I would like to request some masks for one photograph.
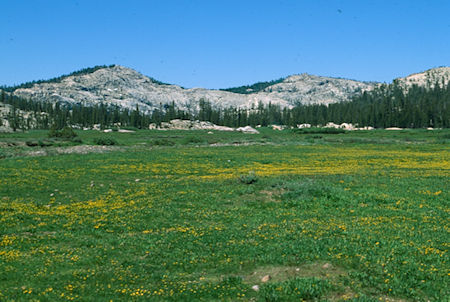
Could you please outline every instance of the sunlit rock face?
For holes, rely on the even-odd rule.
[[[269,103],[283,107],[291,107],[297,104],[326,104],[345,101],[349,100],[354,94],[373,89],[377,84],[337,78],[323,77],[306,74],[295,75],[287,77],[280,83],[267,87],[262,91],[249,94],[240,94],[226,91],[197,88],[185,89],[176,85],[168,85],[159,83],[136,71],[122,66],[116,65],[102,68],[87,74],[68,76],[59,82],[34,84],[31,88],[22,88],[14,91],[15,95],[39,101],[49,101],[75,104],[92,105],[101,103],[118,106],[122,108],[135,109],[137,105],[141,111],[151,111],[155,109],[164,109],[164,105],[175,104],[177,108],[189,111],[198,110],[200,100],[207,100],[216,108],[226,108],[230,107],[243,108],[255,108],[261,103],[265,105]]]

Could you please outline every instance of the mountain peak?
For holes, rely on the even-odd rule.
[[[350,100],[355,95],[363,91],[369,91],[375,88],[378,84],[345,79],[312,75],[307,73],[298,74],[276,80],[222,90],[211,90],[200,88],[185,89],[179,86],[166,84],[144,75],[133,69],[119,65],[109,65],[83,69],[51,80],[31,82],[23,85],[7,88],[17,96],[37,101],[58,102],[68,104],[96,105],[102,103],[132,110],[138,106],[141,111],[149,112],[173,103],[178,108],[189,112],[198,110],[201,99],[208,101],[216,108],[254,108],[261,104],[265,105],[270,104],[290,107],[300,104],[328,104]],[[437,81],[446,83],[450,82],[450,67],[440,67],[396,80],[404,86],[409,86],[413,84],[433,86]]]
[[[450,67],[440,67],[429,69],[423,72],[417,73],[412,74],[405,77],[395,79],[394,82],[400,85],[405,88],[410,86],[415,85],[421,86],[429,88],[433,88],[437,82],[441,86],[449,85],[450,79]]]
[[[288,98],[294,103],[313,104],[321,103],[324,104],[328,104],[343,101],[348,101],[353,95],[362,91],[367,91],[371,90],[375,87],[374,83],[368,83],[352,80],[312,75],[307,73],[301,73],[303,74],[292,75],[286,78],[280,83],[268,87],[263,91],[270,93],[274,93],[285,99]]]

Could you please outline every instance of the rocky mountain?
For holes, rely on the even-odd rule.
[[[378,83],[359,82],[359,81],[337,78],[326,77],[311,75],[305,73],[303,74],[289,76],[280,83],[265,88],[262,92],[257,93],[257,95],[267,95],[271,97],[280,98],[286,101],[290,104],[295,104],[299,103],[306,104],[327,104],[345,101],[347,101],[355,94],[364,91],[372,90]]]
[[[417,85],[423,87],[429,88],[433,88],[437,82],[441,87],[447,85],[450,81],[450,67],[438,67],[440,68],[435,68],[424,71],[424,72],[412,74],[406,77],[395,79],[394,82],[405,88],[411,87],[413,85]]]
[[[15,126],[10,123],[10,117],[13,113],[13,106],[6,104],[0,102],[0,133],[5,132],[11,132]],[[47,113],[36,113],[29,111],[25,111],[18,109],[16,109],[15,115],[19,117],[18,122],[25,124],[29,127],[32,128],[36,126],[36,117],[39,116],[43,117]]]
[[[246,94],[233,93],[228,91],[197,88],[185,89],[176,85],[165,84],[143,75],[132,69],[117,65],[100,68],[93,68],[92,72],[73,75],[61,78],[57,81],[42,81],[29,87],[15,89],[13,93],[18,96],[40,101],[47,101],[67,103],[81,103],[85,105],[94,105],[102,102],[106,104],[117,105],[123,108],[135,109],[137,105],[143,111],[150,111],[173,102],[178,108],[186,110],[195,110],[202,99],[210,102],[213,106],[223,108],[231,107],[242,108],[250,108],[255,107],[260,103],[266,105],[270,103],[279,105],[283,107],[291,107],[299,103],[308,104],[327,104],[337,102],[346,101],[356,93],[367,90],[372,90],[377,84],[344,79],[325,77],[303,74],[290,76],[277,83],[257,92]]]
[[[21,86],[13,91],[15,95],[39,101],[46,101],[66,103],[71,104],[80,102],[84,105],[105,104],[116,105],[122,108],[135,109],[137,105],[141,111],[151,111],[173,103],[180,109],[187,111],[197,111],[200,100],[207,100],[216,108],[256,108],[260,102],[265,105],[270,103],[290,108],[298,104],[328,104],[350,100],[352,96],[361,92],[372,90],[380,84],[373,82],[363,82],[339,78],[325,77],[306,74],[293,75],[276,81],[259,83],[252,86],[245,86],[223,90],[214,90],[199,88],[186,89],[180,86],[167,84],[155,80],[129,68],[117,65],[89,68],[84,72],[75,72],[68,76],[63,76],[55,80],[43,81]],[[433,87],[436,83],[447,85],[450,81],[450,67],[440,67],[393,80],[406,89],[414,84],[427,87]],[[242,94],[235,91],[242,91],[241,87],[257,87],[261,89],[248,89]]]

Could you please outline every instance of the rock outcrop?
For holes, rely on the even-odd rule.
[[[149,127],[150,130],[154,129],[157,130],[199,130],[232,131],[236,131],[246,133],[254,134],[258,134],[260,132],[250,126],[240,127],[235,129],[230,127],[216,125],[210,122],[205,121],[191,120],[185,120],[175,119],[168,122],[162,122],[160,126],[154,124],[150,124]]]
[[[250,126],[246,126],[244,127],[240,127],[236,129],[236,131],[244,133],[255,134],[259,134],[259,131]]]
[[[264,93],[270,94],[273,97],[280,98],[287,101],[290,104],[327,104],[345,101],[349,101],[350,97],[358,93],[371,90],[376,87],[377,83],[360,82],[360,81],[346,79],[317,76],[304,73],[304,74],[289,76],[280,83],[268,87],[264,89]]]
[[[229,127],[216,125],[210,122],[204,121],[199,121],[174,119],[168,122],[162,122],[160,127],[155,124],[150,124],[148,129],[169,130],[206,130],[227,131],[234,131],[235,129]]]
[[[115,65],[98,69],[90,73],[68,76],[59,81],[38,83],[29,88],[21,88],[14,91],[15,95],[39,101],[48,101],[74,104],[93,105],[101,103],[118,106],[122,108],[135,109],[137,105],[141,111],[151,111],[155,109],[164,109],[164,105],[175,104],[177,108],[192,112],[198,110],[200,100],[207,100],[216,108],[256,108],[259,103],[278,105],[282,107],[291,107],[299,103],[308,104],[326,104],[348,100],[352,95],[361,91],[374,89],[375,84],[343,79],[316,76],[305,74],[291,76],[286,78],[282,82],[268,87],[261,91],[249,94],[242,94],[219,90],[212,90],[200,88],[185,89],[179,86],[163,84],[143,75],[136,71],[122,66]]]
[[[448,85],[450,81],[450,67],[438,67],[440,68],[435,68],[419,73],[412,74],[408,76],[402,78],[398,78],[393,81],[398,84],[402,87],[406,89],[414,85],[421,86],[419,87],[433,88],[437,84],[442,87]]]
[[[16,89],[12,94],[39,101],[47,101],[74,104],[93,105],[103,103],[133,110],[138,106],[140,111],[150,112],[156,109],[164,110],[167,105],[173,104],[179,109],[193,113],[198,112],[200,102],[204,100],[210,102],[215,109],[230,107],[248,109],[257,108],[259,104],[267,105],[272,104],[290,108],[298,104],[327,104],[346,101],[350,100],[353,95],[366,91],[372,90],[380,84],[373,82],[363,82],[352,80],[303,74],[289,76],[281,81],[267,87],[260,91],[256,91],[248,94],[243,94],[220,90],[214,90],[199,88],[186,89],[176,85],[163,84],[132,69],[117,65],[107,67],[95,68],[90,72],[66,76],[57,81],[51,81],[36,83],[30,87]],[[446,85],[450,82],[450,67],[439,67],[394,80],[398,84],[406,89],[414,84],[432,88],[436,83]]]

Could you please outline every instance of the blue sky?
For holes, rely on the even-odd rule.
[[[198,0],[133,1],[67,0],[0,0],[0,85],[10,85],[33,80],[51,78],[83,68],[106,64],[121,64],[162,81],[189,87],[224,88],[280,78],[291,74],[306,73],[371,81],[389,82],[394,78],[436,67],[450,65],[450,0],[371,1],[275,0],[270,1]]]

